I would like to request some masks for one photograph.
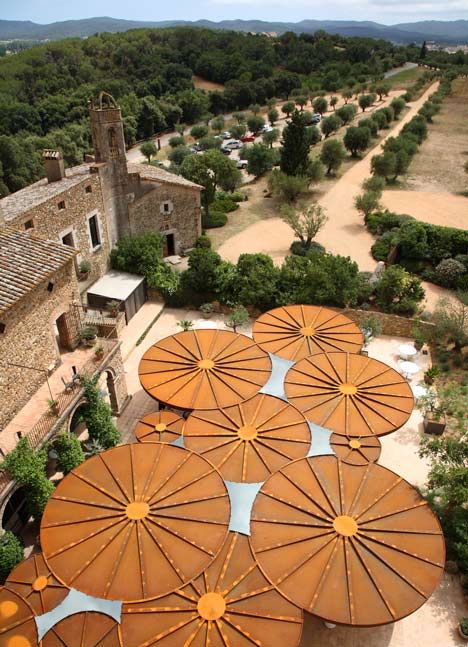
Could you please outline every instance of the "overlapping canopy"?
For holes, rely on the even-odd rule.
[[[174,412],[164,410],[149,414],[140,419],[137,424],[134,431],[136,438],[139,442],[163,442],[170,443],[179,438],[183,431],[185,422],[184,418]]]
[[[377,462],[381,452],[381,444],[378,438],[374,436],[364,436],[363,438],[353,437],[348,437],[338,434],[332,434],[330,438],[330,445],[338,458],[344,462],[354,465],[365,465],[370,462]]]
[[[45,634],[40,647],[123,647],[120,635],[120,628],[118,624],[115,620],[104,614],[93,612],[80,612],[72,615],[61,621]]]
[[[0,645],[7,647],[38,647],[38,638],[33,609],[19,594],[6,588],[0,589]]]

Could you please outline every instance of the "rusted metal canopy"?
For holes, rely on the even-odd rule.
[[[380,361],[364,356],[346,353],[318,354],[300,361],[288,371],[285,381],[285,389],[288,400],[304,413],[311,422],[330,429],[336,433],[352,437],[379,436],[395,431],[407,421],[413,409],[413,394],[406,380],[396,371]]]
[[[120,633],[120,628],[115,620],[104,614],[93,612],[81,612],[70,616],[57,624],[45,635],[41,643],[41,647],[119,647],[123,645]]]
[[[32,608],[20,595],[13,591],[3,587],[0,591],[0,645],[3,647],[38,647],[38,642],[37,631]]]
[[[209,565],[223,544],[229,523],[230,507],[227,491],[219,472],[203,458],[189,451],[163,443],[137,443],[111,449],[86,461],[70,473],[57,487],[46,506],[41,525],[41,543],[46,561],[57,577],[66,584],[92,596],[116,600],[132,601],[150,598],[165,594],[185,584]]]
[[[53,609],[67,596],[69,589],[62,584],[53,574],[45,562],[43,555],[40,553],[32,556],[19,564],[10,574],[6,581],[5,586],[22,596],[31,606],[36,615],[41,615]]]
[[[249,547],[247,538],[237,534],[230,534],[218,557],[204,573],[190,584],[168,596],[140,604],[124,605],[122,617],[122,634],[125,647],[157,646],[162,647],[250,647],[255,644],[264,647],[297,647],[302,629],[302,612],[278,593],[265,578],[256,564]]]
[[[381,444],[378,438],[374,436],[366,436],[361,438],[355,437],[348,437],[337,434],[332,434],[330,438],[330,445],[339,459],[346,463],[354,465],[365,465],[370,462],[377,462],[381,452]]]
[[[264,350],[289,360],[298,361],[307,356],[317,353],[339,351],[358,353],[363,345],[363,334],[357,325],[347,317],[330,309],[308,305],[292,305],[274,309],[264,314],[258,318],[253,327],[253,338]]]
[[[237,482],[261,482],[289,461],[306,455],[310,447],[310,429],[303,415],[293,406],[276,397],[259,394],[238,405],[222,409],[206,411],[194,411],[187,419],[184,431],[184,442],[186,447],[195,451],[209,460],[218,468],[225,479]]]
[[[183,431],[185,421],[183,417],[172,411],[161,411],[149,414],[140,419],[137,424],[134,431],[136,438],[139,442],[161,442],[170,443],[179,438]]]
[[[164,339],[153,346],[143,355],[139,368],[140,381],[144,389],[153,397],[160,401],[181,409],[212,409],[234,405],[256,394],[269,379],[271,371],[271,362],[267,353],[246,336],[228,331],[212,330],[195,330],[179,333]]]
[[[295,460],[269,478],[263,486],[253,506],[250,541],[257,561],[269,580],[293,602],[305,609],[333,623],[368,626],[390,623],[402,618],[419,608],[431,595],[442,576],[445,557],[444,541],[439,522],[417,490],[392,471],[373,463],[363,466],[347,465],[331,455]]]

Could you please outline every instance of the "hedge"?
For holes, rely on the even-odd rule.
[[[224,226],[227,222],[227,216],[225,212],[219,211],[210,211],[208,216],[205,214],[203,214],[202,219],[202,225],[203,229],[218,228]]]

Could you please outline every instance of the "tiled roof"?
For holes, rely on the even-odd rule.
[[[19,215],[28,211],[32,208],[41,204],[54,197],[59,195],[90,177],[90,164],[82,164],[65,170],[65,179],[50,183],[44,178],[35,183],[7,196],[0,201],[0,206],[6,221],[12,221]]]
[[[202,189],[203,187],[186,179],[179,175],[167,171],[159,167],[138,163],[128,163],[128,169],[129,173],[138,173],[143,180],[158,181],[171,184],[185,186],[191,188],[197,188]]]
[[[77,251],[70,247],[51,241],[39,238],[26,232],[17,231],[8,227],[0,229],[0,312],[8,310],[19,300],[67,263],[76,255]]]

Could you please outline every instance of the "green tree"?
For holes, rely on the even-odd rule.
[[[245,148],[245,152],[242,157],[248,161],[247,169],[248,173],[258,177],[262,175],[266,172],[272,169],[276,158],[275,152],[264,144],[257,143]]]
[[[388,181],[388,179],[396,175],[397,163],[397,158],[395,153],[391,152],[386,152],[382,154],[374,156],[371,161],[372,172],[377,175],[383,177]]]
[[[352,121],[355,116],[357,112],[356,106],[353,104],[347,104],[336,110],[336,114],[342,121],[346,125]]]
[[[354,203],[355,208],[365,216],[367,216],[372,213],[380,209],[381,209],[380,201],[380,197],[379,193],[369,190],[360,195],[356,196]]]
[[[244,124],[246,120],[246,118],[245,113],[237,111],[239,112],[233,112],[233,117],[238,123],[238,125]]]
[[[331,96],[330,101],[330,105],[333,109],[333,111],[335,111],[337,103],[338,103],[338,97],[336,96]]]
[[[185,145],[185,138],[181,135],[176,135],[178,136],[174,136],[169,139],[169,147],[174,148]]]
[[[359,106],[362,110],[363,112],[368,108],[374,103],[373,99],[373,95],[369,94],[364,94],[359,97],[358,102]]]
[[[255,135],[259,133],[265,125],[265,121],[262,116],[257,115],[253,115],[247,119],[247,125],[250,131]]]
[[[283,144],[281,149],[280,166],[281,170],[288,175],[301,175],[306,176],[309,170],[309,151],[310,147],[307,136],[307,128],[306,121],[303,114],[296,110],[292,114],[289,124],[283,131]]]
[[[359,154],[367,149],[370,144],[371,136],[369,129],[360,127],[351,126],[346,131],[343,141],[345,148],[350,151],[352,157],[358,157]]]
[[[324,134],[325,138],[327,138],[333,133],[337,131],[343,124],[343,123],[339,116],[334,114],[322,119],[321,126],[322,133]]]
[[[343,90],[342,95],[345,101],[345,104],[348,104],[349,100],[352,99],[352,98],[354,94],[353,90],[350,88],[345,88],[347,89]]]
[[[301,113],[304,109],[305,104],[306,105],[308,101],[308,97],[305,95],[298,95],[293,99],[295,99],[295,103],[300,106],[300,109]]]
[[[389,93],[391,88],[390,84],[382,81],[382,82],[377,83],[375,87],[375,91],[378,95],[379,96],[379,100],[382,101],[383,99],[383,95],[388,96]]]
[[[315,112],[321,114],[319,115],[323,115],[328,109],[328,104],[327,100],[323,97],[318,97],[313,101],[312,105]]]
[[[215,132],[219,134],[225,127],[225,121],[224,116],[220,115],[218,115],[218,116],[211,120],[211,127]]]
[[[281,200],[289,203],[294,201],[298,195],[306,191],[309,183],[307,178],[303,176],[288,175],[280,170],[278,169],[273,169],[268,179],[268,186],[269,190],[273,195]]]
[[[207,126],[201,124],[197,124],[192,127],[190,131],[190,135],[196,140],[198,140],[207,136],[209,132],[209,130]]]
[[[237,332],[237,328],[242,326],[248,323],[250,318],[247,310],[243,305],[238,305],[232,309],[226,317],[225,321],[225,325],[230,328],[232,328],[234,332]]]
[[[294,111],[295,109],[295,103],[292,101],[288,101],[283,104],[283,105],[281,109],[284,114],[289,118]]]
[[[424,299],[425,293],[419,278],[408,273],[404,268],[397,265],[392,265],[385,269],[382,273],[375,287],[376,302],[384,311],[402,314],[415,314],[418,308],[419,303]]]
[[[406,105],[406,104],[405,100],[401,97],[396,97],[391,101],[390,105],[393,109],[395,118],[398,119],[398,118],[404,109]]]
[[[99,374],[93,378],[82,377],[82,383],[84,390],[84,404],[82,410],[82,418],[87,427],[89,438],[98,442],[106,449],[116,446],[120,440],[120,434],[112,419],[112,413],[110,407],[101,396],[98,386]]]
[[[241,139],[246,133],[246,126],[242,124],[237,124],[239,125],[233,125],[230,129],[230,133],[233,138],[237,139]]]
[[[283,205],[281,209],[281,217],[284,222],[290,226],[296,236],[300,241],[304,250],[309,250],[313,240],[325,224],[328,219],[324,208],[317,204],[308,205],[301,204],[297,210],[288,205]]]
[[[3,583],[11,572],[24,558],[24,548],[19,538],[12,531],[5,531],[0,537],[0,579]]]
[[[178,169],[185,158],[193,154],[191,150],[186,146],[179,146],[171,150],[168,154],[168,158],[170,162],[175,166],[170,169],[174,168]]]
[[[280,134],[280,130],[275,128],[271,130],[263,133],[262,135],[262,139],[265,145],[266,145],[270,148],[272,148],[274,143],[279,140]]]
[[[190,252],[188,262],[188,268],[182,275],[181,283],[184,288],[188,289],[201,296],[206,296],[205,301],[215,297],[217,291],[218,275],[218,271],[222,262],[221,257],[215,252],[209,248],[196,248]]]
[[[309,145],[309,146],[313,146],[320,142],[322,139],[321,133],[317,126],[313,125],[307,127],[306,132],[307,141]]]
[[[57,436],[53,443],[53,448],[57,454],[57,468],[66,475],[85,460],[85,456],[82,449],[80,442],[74,434],[67,432],[63,432]]]
[[[424,39],[420,52],[420,57],[421,59],[425,59],[427,55],[427,45],[425,40]]]
[[[253,104],[249,106],[249,110],[255,115],[258,115],[261,111],[261,106],[258,104]]]
[[[271,308],[276,305],[277,284],[279,277],[279,270],[274,264],[270,256],[263,254],[241,254],[238,260],[236,270],[237,293],[239,302],[244,305],[253,305],[263,311]]]
[[[339,169],[346,157],[346,152],[342,142],[336,139],[332,139],[324,142],[320,155],[320,161],[325,165],[327,175],[334,173]]]
[[[433,315],[433,321],[436,326],[436,338],[439,340],[444,340],[455,345],[455,350],[460,351],[468,342],[468,294],[459,292],[456,298],[440,298]]]
[[[272,127],[273,126],[274,126],[276,121],[279,119],[279,113],[276,107],[271,107],[268,111],[268,119]]]
[[[207,136],[202,138],[198,141],[198,145],[202,151],[215,150],[219,149],[222,143],[220,139],[216,137],[212,136]]]
[[[140,151],[147,159],[148,163],[150,163],[152,158],[156,156],[158,151],[157,147],[153,141],[147,141],[142,143],[140,147]]]

